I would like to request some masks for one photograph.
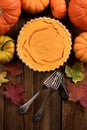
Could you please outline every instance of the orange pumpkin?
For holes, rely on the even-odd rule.
[[[5,33],[10,30],[12,26],[16,23],[19,17],[21,10],[21,5],[20,0],[0,0],[0,35],[1,35]]]
[[[73,49],[76,57],[81,61],[85,63],[87,63],[87,32],[81,32],[83,33],[79,33],[81,34],[75,38],[74,41]]]
[[[65,17],[67,9],[65,0],[50,0],[50,3],[52,15],[56,18],[59,18],[60,19]]]
[[[70,0],[68,8],[68,15],[70,19],[70,20],[74,25],[75,26],[82,30],[85,30],[83,31],[87,30],[87,0]]]
[[[25,10],[27,12],[34,14],[42,11],[48,6],[49,2],[49,0],[21,0],[21,5],[24,11]]]

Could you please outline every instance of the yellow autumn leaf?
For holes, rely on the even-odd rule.
[[[1,72],[0,75],[0,85],[1,87],[2,83],[6,83],[10,81],[5,77],[7,76],[7,72]]]
[[[79,62],[77,62],[71,67],[70,68],[67,64],[65,68],[65,70],[66,76],[72,79],[73,82],[76,83],[79,81],[81,81],[85,78],[84,69],[83,63]]]

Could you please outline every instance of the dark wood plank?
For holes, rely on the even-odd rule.
[[[4,129],[2,130],[16,130],[21,129],[19,130],[24,130],[24,125],[23,122],[24,124],[23,116],[20,116],[18,113],[18,107],[12,103],[11,104],[11,100],[6,98],[5,99],[5,104],[4,119]],[[17,83],[21,83],[22,81],[22,76],[13,77],[10,75],[8,75],[8,77],[13,84],[15,85]]]
[[[62,130],[86,130],[87,128],[87,108],[82,107],[79,102],[75,103],[67,101],[65,102],[63,102],[62,105]],[[85,82],[83,83],[87,82],[87,66],[85,63],[84,68],[85,78],[83,82]]]
[[[34,129],[38,130],[39,129],[45,130],[43,129],[45,128],[47,130],[48,129],[49,130],[49,126],[50,128],[49,123],[50,119],[48,119],[49,115],[50,115],[50,111],[48,107],[48,105],[47,105],[44,111],[43,119],[39,122],[38,123],[34,123]],[[46,73],[42,73],[36,72],[34,74],[34,93],[36,93],[40,88],[41,90],[42,84],[44,80],[47,76]],[[34,115],[36,113],[43,101],[48,92],[49,91],[45,90],[38,96],[37,101],[36,99],[33,105],[34,111]]]
[[[51,95],[50,99],[48,101],[46,106],[44,110],[44,114],[42,120],[40,122],[36,123],[34,123],[34,129],[51,130],[55,130],[53,129],[58,130],[58,129],[60,130],[61,114],[61,103],[59,98],[58,93],[53,93],[55,94]],[[42,73],[36,72],[35,75],[35,80],[34,84],[35,82],[34,88],[35,92],[38,91],[38,87],[40,89],[44,80],[51,74],[49,73]],[[49,90],[44,90],[37,99],[34,104],[34,113],[38,110],[44,99],[47,95],[49,92]]]
[[[25,91],[26,97],[26,101],[30,99],[33,95],[34,90],[33,85],[33,71],[29,69],[30,68],[25,66],[24,69],[24,74],[23,81],[25,84]],[[33,105],[31,105],[28,111],[24,116],[24,122],[25,130],[29,130],[27,129],[32,130],[33,128],[32,120],[33,114]]]
[[[3,89],[4,91],[3,85],[0,89],[0,129],[3,130],[4,128],[4,106],[5,108],[4,104],[4,100]],[[1,73],[3,69],[3,65],[0,65],[0,71]]]
[[[81,106],[80,105],[79,103],[64,102],[63,104],[62,115],[63,119],[62,117],[62,130],[86,130],[87,128],[87,109],[85,109]]]

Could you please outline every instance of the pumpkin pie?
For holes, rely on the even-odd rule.
[[[46,18],[45,17],[41,18],[38,18],[30,21],[25,24],[22,28],[19,34],[17,41],[17,51],[18,55],[23,62],[28,66],[34,70],[37,71],[50,71],[60,67],[60,66],[64,64],[64,63],[67,59],[69,56],[71,48],[71,38],[70,34],[67,29],[66,29],[64,25],[63,25],[58,21],[50,18]]]

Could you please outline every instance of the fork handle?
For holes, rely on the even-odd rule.
[[[49,98],[54,91],[53,90],[49,92],[49,93],[44,100],[39,109],[36,113],[33,118],[33,122],[37,122],[41,120],[43,116],[44,109]]]
[[[19,114],[25,114],[27,112],[31,105],[38,96],[40,94],[41,90],[39,91],[29,100],[24,104],[21,106],[20,106],[19,110]]]
[[[62,81],[58,89],[59,94],[62,100],[67,100],[69,95],[68,96],[68,92],[66,88],[63,83]]]

